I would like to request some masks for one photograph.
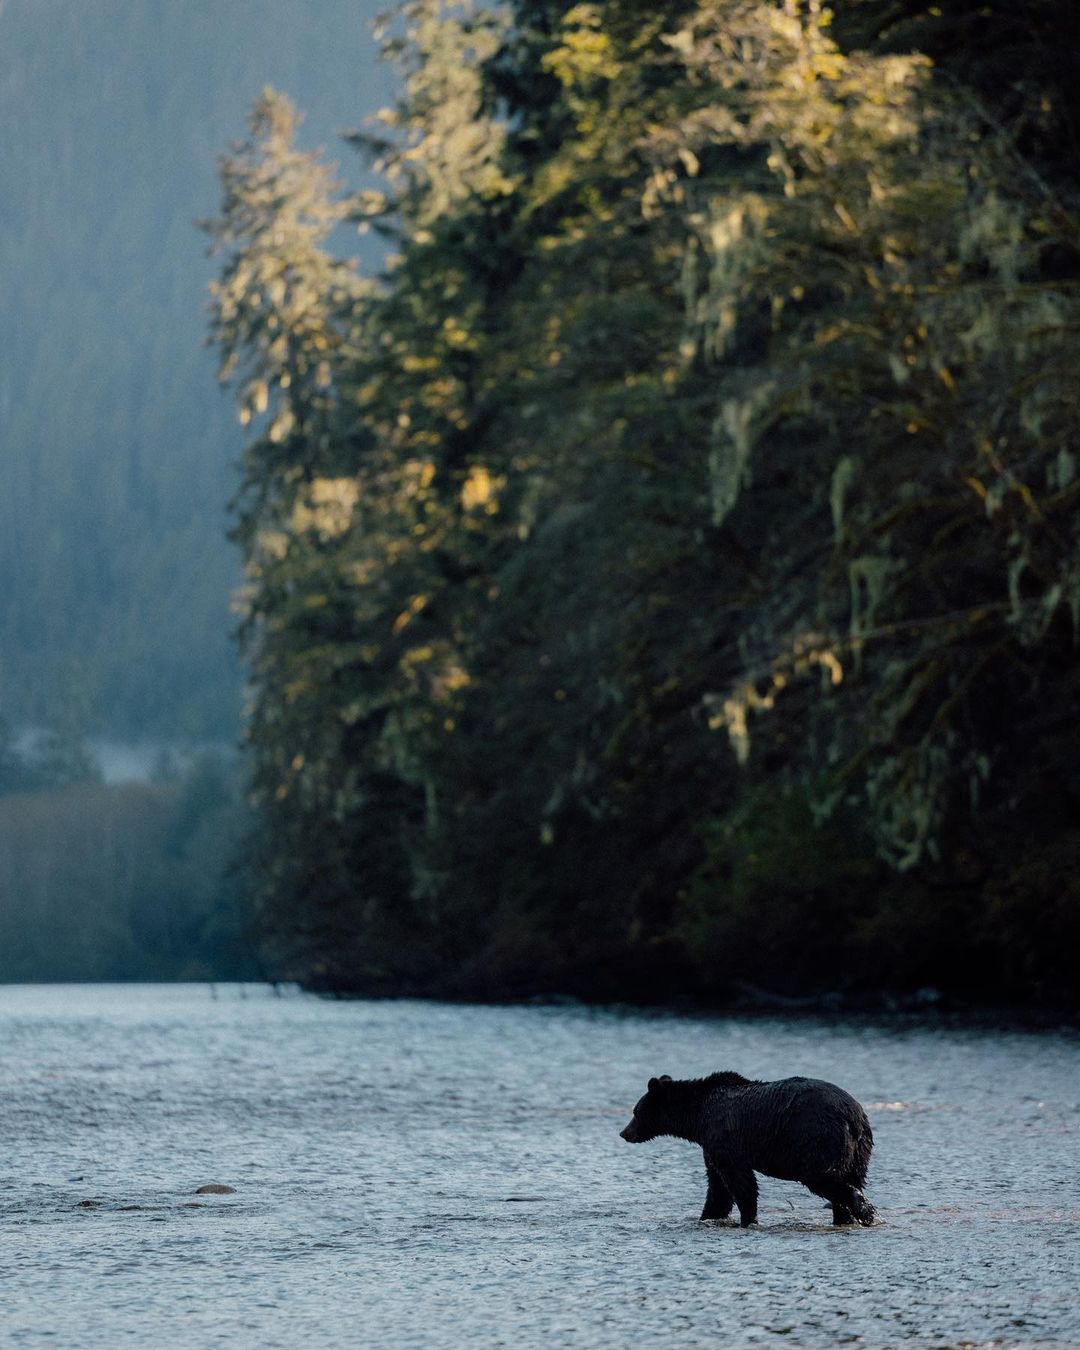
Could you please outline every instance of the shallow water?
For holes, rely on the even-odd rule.
[[[1080,1345],[1080,1039],[1075,1035],[803,1020],[678,1017],[572,1007],[467,1007],[409,1002],[331,1002],[249,986],[61,986],[0,988],[0,1343],[18,1345],[569,1347]],[[759,1228],[697,1223],[705,1188],[699,1149],[670,1139],[632,1148],[617,1137],[649,1075],[695,1076],[723,1066],[762,1079],[800,1073],[839,1081],[866,1104],[878,1139],[867,1189],[883,1220],[874,1229],[832,1230],[824,1204],[797,1185],[762,1178]],[[234,1186],[234,1195],[195,1195],[208,1182]]]

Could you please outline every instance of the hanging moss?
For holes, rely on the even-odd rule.
[[[264,103],[245,150],[225,163],[226,206],[215,233],[228,250],[216,328],[254,429],[237,524],[250,575],[243,602],[254,699],[250,735],[255,788],[267,827],[261,843],[265,924],[290,970],[323,987],[522,993],[555,986],[606,997],[683,984],[714,996],[740,977],[793,989],[937,981],[978,993],[1039,994],[1045,955],[1010,963],[1015,906],[1038,909],[1029,884],[993,889],[1007,875],[1033,876],[1030,820],[1072,799],[1039,768],[1076,739],[1077,504],[1070,458],[1077,434],[1076,202],[1031,156],[1035,141],[988,111],[962,69],[942,71],[869,6],[861,44],[843,5],[837,39],[819,6],[712,0],[647,14],[625,2],[493,13],[413,0],[388,51],[403,69],[402,99],[363,140],[389,174],[385,196],[338,197],[320,164],[290,149],[287,109]],[[396,240],[387,275],[369,283],[323,252],[324,224],[350,213]]]

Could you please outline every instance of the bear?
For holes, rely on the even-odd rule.
[[[834,1225],[873,1224],[877,1212],[862,1193],[874,1140],[864,1108],[848,1093],[830,1082],[801,1077],[755,1082],[735,1072],[719,1072],[697,1080],[674,1080],[668,1075],[650,1079],[647,1093],[635,1105],[631,1122],[619,1133],[629,1143],[642,1143],[666,1134],[701,1145],[709,1183],[701,1220],[726,1219],[736,1204],[743,1228],[756,1223],[758,1190],[754,1171],[776,1178],[797,1181],[831,1204]]]

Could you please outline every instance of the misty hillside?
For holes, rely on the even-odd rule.
[[[200,737],[232,735],[238,708],[239,669],[231,650],[229,600],[238,565],[224,532],[240,439],[229,397],[215,391],[215,360],[204,347],[206,283],[215,270],[195,221],[217,210],[216,156],[243,133],[247,107],[266,83],[288,92],[307,113],[301,142],[327,146],[354,184],[361,178],[352,152],[335,139],[387,99],[391,75],[377,64],[369,27],[379,0],[97,0],[0,0],[0,464],[0,709],[11,723],[48,723],[76,715],[89,731]],[[358,237],[343,247],[371,259],[373,244]]]

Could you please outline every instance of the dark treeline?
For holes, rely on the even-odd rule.
[[[237,768],[216,755],[204,755],[180,771],[163,762],[161,774],[147,784],[106,785],[82,742],[62,727],[48,736],[38,755],[19,755],[0,720],[0,982],[126,980],[241,979],[262,978],[248,920],[246,883],[237,862],[249,825]]]
[[[400,74],[400,99],[359,142],[385,175],[387,193],[346,192],[317,158],[297,151],[292,105],[268,90],[253,109],[247,142],[221,161],[224,205],[211,229],[222,260],[212,328],[250,433],[234,524],[246,565],[244,647],[252,682],[249,755],[262,819],[255,874],[261,932],[279,969],[318,989],[506,996],[558,990],[594,997],[724,997],[745,981],[792,996],[827,990],[858,999],[928,984],[974,999],[1071,1000],[1080,927],[1080,757],[1077,753],[1079,240],[1074,164],[1080,143],[1073,4],[838,0],[834,15],[795,0],[525,2],[493,10],[410,0],[385,45]],[[367,281],[325,243],[344,219],[384,232],[395,251],[385,276]]]

